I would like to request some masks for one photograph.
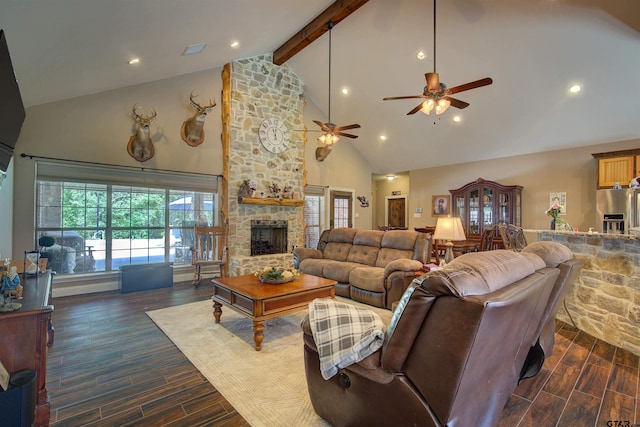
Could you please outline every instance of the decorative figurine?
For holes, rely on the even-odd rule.
[[[10,296],[16,297],[18,299],[22,297],[22,288],[16,266],[10,266],[9,270],[3,280],[2,286],[0,290],[5,297]]]

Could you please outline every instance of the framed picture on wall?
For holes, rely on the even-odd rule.
[[[450,195],[432,195],[432,217],[448,216],[450,213]]]

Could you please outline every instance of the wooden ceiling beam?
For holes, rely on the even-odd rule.
[[[274,51],[273,56],[273,63],[277,65],[283,65],[285,62],[328,31],[328,23],[332,21],[334,25],[337,24],[363,5],[369,0],[337,0],[297,33]]]

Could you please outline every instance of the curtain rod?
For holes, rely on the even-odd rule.
[[[223,177],[223,175],[217,174],[210,174],[194,172],[187,172],[175,170],[162,169],[120,165],[105,163],[66,159],[42,156],[34,155],[30,155],[23,152],[20,156],[23,158],[35,159],[52,160],[65,162],[72,163],[85,164],[99,166],[107,166],[127,169],[138,170],[142,172],[148,171],[161,172],[166,172],[183,174],[190,175],[197,175],[221,178]]]

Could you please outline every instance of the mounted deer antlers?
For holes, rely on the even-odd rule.
[[[155,109],[151,108],[151,115],[147,116],[144,116],[137,113],[137,104],[135,104],[132,109],[132,116],[136,123],[136,134],[131,136],[127,148],[128,153],[135,159],[141,162],[151,159],[154,155],[154,148],[150,133],[150,124],[156,119],[157,115]]]
[[[181,137],[187,144],[194,147],[200,145],[204,140],[204,133],[203,126],[207,115],[216,105],[215,98],[214,101],[209,100],[209,105],[202,106],[195,102],[193,92],[190,95],[190,105],[196,112],[193,117],[184,121],[181,127]]]

